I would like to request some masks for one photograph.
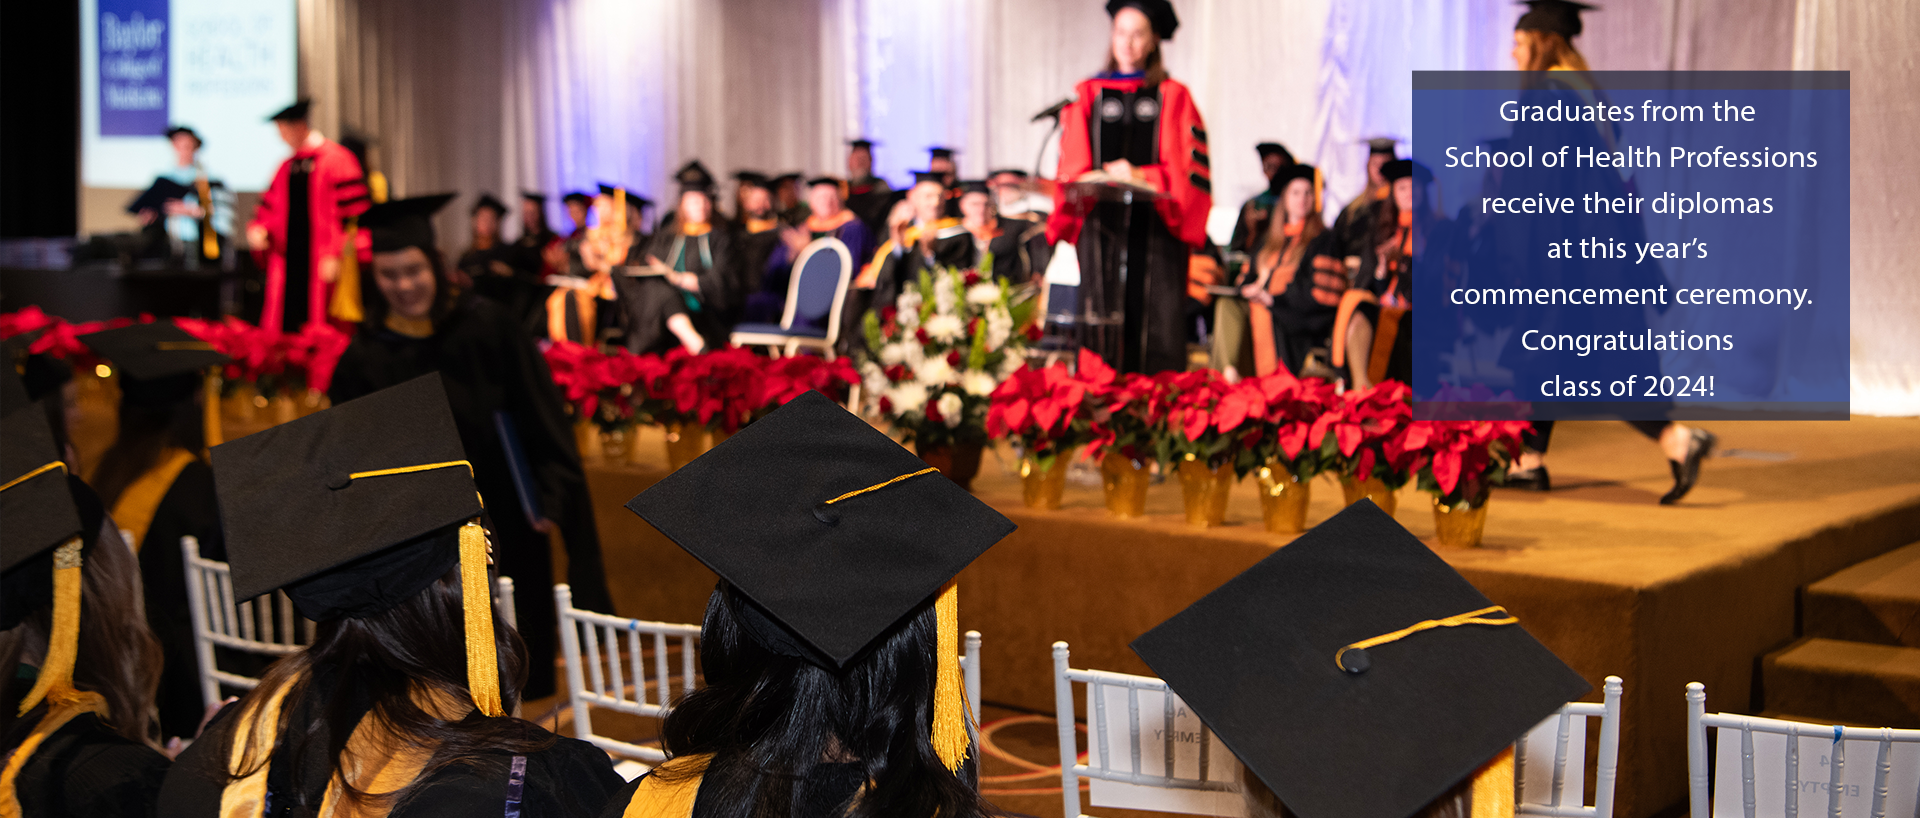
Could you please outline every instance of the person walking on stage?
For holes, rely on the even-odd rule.
[[[248,243],[256,254],[264,254],[267,273],[264,304],[259,323],[263,328],[296,332],[307,323],[325,320],[331,287],[338,274],[347,219],[365,212],[371,200],[360,163],[349,150],[311,127],[308,116],[312,100],[302,99],[270,117],[293,154],[279,168],[247,228]]]
[[[1075,240],[1083,277],[1081,292],[1082,343],[1120,370],[1147,373],[1186,368],[1187,313],[1186,274],[1191,253],[1207,243],[1205,224],[1212,202],[1206,129],[1188,88],[1167,76],[1159,45],[1173,36],[1179,20],[1168,0],[1110,0],[1106,7],[1112,18],[1110,57],[1105,71],[1077,85],[1075,101],[1064,110],[1060,160],[1055,178],[1062,182],[1048,230],[1048,241]],[[1151,189],[1156,195],[1133,194],[1131,203],[1116,201],[1068,205],[1071,183],[1096,170],[1121,184]]]

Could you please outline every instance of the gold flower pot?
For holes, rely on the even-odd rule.
[[[923,461],[936,468],[944,475],[964,489],[971,491],[971,481],[978,475],[984,448],[981,443],[963,443],[947,446],[925,446],[915,443],[915,451]]]
[[[298,402],[292,395],[282,393],[275,396],[269,401],[273,425],[279,425],[288,423],[300,417],[300,408]]]
[[[243,425],[251,425],[256,423],[259,406],[255,401],[259,397],[256,389],[252,384],[243,382],[235,385],[232,391],[222,399],[222,411],[227,420]]]
[[[631,426],[619,426],[619,427],[599,429],[597,434],[602,455],[610,462],[618,462],[626,460],[629,456],[632,442],[637,435]]]
[[[1200,528],[1218,527],[1224,524],[1227,504],[1234,482],[1234,473],[1230,463],[1209,468],[1204,462],[1189,455],[1187,459],[1180,463],[1178,472],[1181,484],[1187,522],[1189,526]]]
[[[1271,533],[1294,534],[1304,531],[1306,514],[1310,499],[1311,482],[1299,479],[1276,462],[1263,467],[1256,473],[1261,491],[1259,493],[1266,530]]]
[[[1146,463],[1128,458],[1118,453],[1109,453],[1101,461],[1102,479],[1107,508],[1113,516],[1121,518],[1136,518],[1145,515],[1146,494],[1152,475]]]
[[[595,426],[590,420],[579,419],[575,421],[573,429],[576,446],[582,459],[596,459],[602,456],[600,439]]]
[[[1438,497],[1433,497],[1433,510],[1437,542],[1442,546],[1454,548],[1474,548],[1480,545],[1484,531],[1488,500],[1475,504],[1465,501],[1450,506],[1441,502]]]
[[[1058,451],[1047,469],[1040,468],[1037,459],[1031,456],[1022,457],[1019,470],[1023,486],[1023,501],[1028,508],[1054,510],[1061,507],[1067,474],[1076,449],[1069,447]]]
[[[1395,492],[1387,487],[1383,481],[1377,477],[1362,481],[1355,480],[1352,476],[1343,474],[1339,477],[1345,505],[1351,505],[1364,498],[1369,499],[1390,516],[1394,514],[1397,505]]]
[[[709,447],[709,432],[705,427],[687,423],[671,423],[666,425],[666,450],[668,462],[671,470],[677,470],[706,452]]]

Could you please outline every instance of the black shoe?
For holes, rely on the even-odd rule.
[[[1683,462],[1669,460],[1669,464],[1675,481],[1672,489],[1660,498],[1660,505],[1671,505],[1676,503],[1691,491],[1698,479],[1701,462],[1711,454],[1717,443],[1717,437],[1709,432],[1699,429],[1692,429],[1688,452]]]
[[[1551,490],[1550,478],[1546,466],[1542,465],[1531,469],[1508,473],[1503,484],[1505,487],[1538,492],[1547,492]]]

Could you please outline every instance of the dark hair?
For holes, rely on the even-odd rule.
[[[125,738],[156,748],[159,731],[154,709],[162,659],[161,648],[146,624],[138,561],[112,528],[97,524],[89,534],[95,538],[83,551],[80,629],[73,673],[74,687],[100,694],[107,703],[106,727]],[[44,658],[52,628],[52,605],[50,601],[27,614],[21,624],[0,634],[0,668],[8,669],[0,678],[0,735],[10,735],[19,724],[18,705],[34,685],[34,680],[21,678],[12,671],[31,650]],[[51,559],[43,560],[45,581],[51,582]],[[82,518],[97,523],[105,518],[83,513]],[[41,566],[30,563],[18,570],[39,571]]]
[[[197,454],[205,447],[205,431],[201,391],[183,385],[172,392],[181,397],[157,402],[134,397],[124,386],[119,408],[117,436],[93,471],[90,482],[107,508],[112,508],[131,484],[157,465],[169,449],[182,449]],[[179,375],[172,378],[197,381],[197,375]],[[141,389],[143,393],[163,393],[167,390]]]
[[[448,276],[445,258],[437,247],[418,247],[426,257],[432,270],[435,282],[435,294],[429,317],[437,331],[443,322],[458,306],[464,293]],[[384,329],[389,307],[378,286],[375,264],[370,263],[359,268],[363,306],[363,327],[379,330]]]
[[[312,766],[301,758],[310,753],[326,753],[326,775],[340,777],[344,796],[354,805],[383,802],[391,808],[404,803],[422,783],[442,770],[503,752],[526,755],[549,749],[558,739],[534,723],[511,717],[489,718],[473,716],[448,720],[421,708],[413,695],[419,692],[469,700],[460,573],[457,565],[421,592],[383,613],[361,618],[341,618],[318,623],[312,645],[275,663],[241,703],[240,713],[251,713],[284,686],[292,685],[283,714],[313,713],[313,721],[302,724],[289,717],[281,722],[278,744],[288,747],[289,789],[306,792],[322,785],[300,778]],[[354,786],[341,767],[341,754],[362,717],[380,719],[387,730],[416,747],[432,747],[432,754],[417,779],[391,794],[368,793]],[[492,619],[499,669],[502,707],[509,713],[517,707],[526,674],[526,654],[519,635],[494,612]],[[228,769],[229,780],[238,780],[272,761],[249,745],[236,770]],[[247,741],[244,724],[232,731],[231,741]],[[304,709],[299,704],[308,694],[324,697]],[[315,672],[325,673],[330,685],[315,685]],[[230,744],[220,757],[230,757]]]
[[[841,761],[857,764],[867,785],[843,811],[850,818],[901,816],[905,818],[969,818],[993,812],[973,788],[976,769],[970,762],[957,775],[946,768],[930,744],[934,683],[937,657],[935,616],[930,603],[890,632],[864,657],[837,673],[800,658],[776,654],[748,635],[740,618],[747,602],[724,583],[711,596],[703,625],[700,652],[706,686],[684,697],[664,721],[662,738],[671,755],[712,754],[701,783],[702,813],[717,818],[789,818],[797,791],[819,764]]]

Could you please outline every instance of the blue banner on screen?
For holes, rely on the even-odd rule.
[[[1845,419],[1849,400],[1849,92],[1846,72],[1414,72],[1414,156],[1435,178],[1414,208],[1448,205],[1445,217],[1415,219],[1413,366],[1416,417],[1427,419]]]
[[[147,136],[166,130],[169,120],[169,0],[99,0],[98,30],[100,134],[110,136]]]

